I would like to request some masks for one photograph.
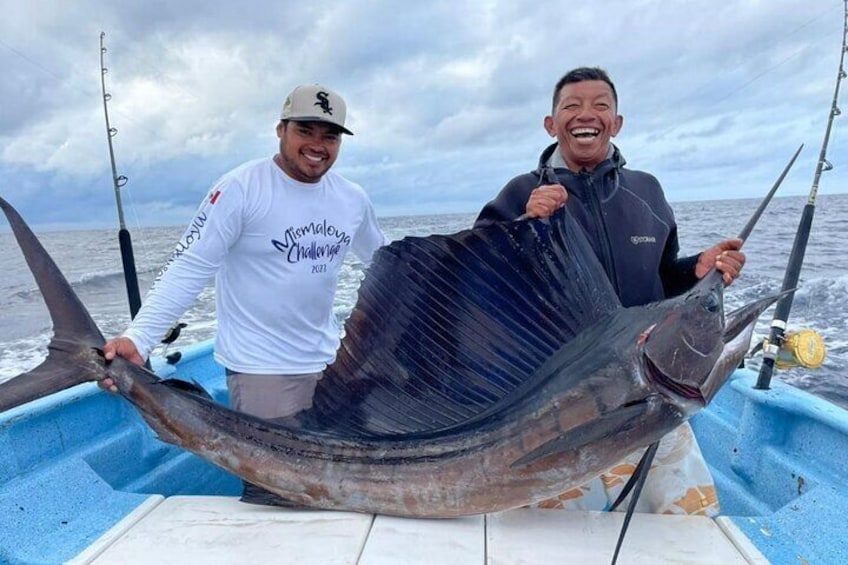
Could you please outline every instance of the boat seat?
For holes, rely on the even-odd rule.
[[[294,510],[245,504],[232,497],[172,496],[125,530],[122,536],[99,545],[73,562],[99,565],[156,563],[161,565],[201,562],[205,565],[231,563],[297,563],[301,565],[339,563],[366,565],[404,564],[432,564],[609,563],[623,518],[623,513],[590,512],[532,509],[527,508],[494,514],[442,520],[413,519],[345,512]],[[622,563],[638,564],[677,563],[729,565],[767,562],[744,538],[736,545],[713,520],[700,516],[637,514],[633,519],[620,558]]]

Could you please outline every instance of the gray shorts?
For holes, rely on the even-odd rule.
[[[323,373],[314,373],[298,375],[265,375],[232,373],[228,370],[227,383],[232,408],[264,419],[275,419],[293,415],[312,406],[312,400],[317,382]]]

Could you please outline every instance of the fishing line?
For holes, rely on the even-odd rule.
[[[100,93],[81,86],[70,86],[73,82],[66,76],[61,75],[51,70],[0,39],[0,45],[38,69],[53,78],[63,86],[83,94],[86,98],[99,97]],[[156,137],[160,134],[143,123],[133,118],[132,115],[126,114],[116,109],[113,113],[119,115],[123,118],[141,127]]]
[[[705,109],[713,108],[721,102],[728,100],[749,87],[782,66],[821,43],[830,39],[826,34],[821,34],[819,37],[800,47],[780,61],[762,71],[719,98],[706,102],[704,106],[698,109],[698,114],[703,114]],[[700,85],[667,106],[669,108],[683,108],[685,102],[695,97],[698,93],[706,91],[707,85]],[[684,123],[678,123],[661,130],[651,137],[661,139],[671,133],[683,128]],[[796,32],[828,14],[832,9],[798,27],[787,35],[792,35]],[[744,61],[727,71],[728,75],[744,67],[750,57],[746,57]],[[763,51],[752,55],[757,56],[763,55],[767,52]],[[667,122],[667,117],[662,119]]]
[[[799,55],[805,50],[827,39],[826,35],[822,34],[819,39],[801,47],[793,53],[774,65],[759,73],[722,97],[713,101],[708,107],[711,107],[733,96],[761,78]],[[808,26],[832,12],[836,8],[829,8],[820,13],[819,15],[798,26],[790,32],[784,35],[784,37],[789,37],[797,33],[804,28]],[[670,107],[677,107],[686,99],[691,97],[704,88],[699,86]],[[731,73],[743,67],[746,61],[743,61],[730,70]],[[763,51],[755,55],[763,54],[767,52]]]
[[[4,47],[13,53],[47,74],[56,79],[60,81],[63,80],[61,76],[47,68],[42,65],[36,61],[32,59],[20,51],[16,49],[0,39],[0,46]]]

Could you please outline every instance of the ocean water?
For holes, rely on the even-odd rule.
[[[815,328],[824,338],[829,352],[824,365],[817,370],[793,369],[777,371],[774,377],[848,408],[848,265],[845,242],[848,237],[848,194],[820,195],[803,268],[789,321],[790,329]],[[107,337],[119,334],[130,322],[116,230],[41,232],[37,234]],[[38,365],[44,358],[52,331],[49,315],[11,233],[0,233],[0,263],[3,275],[0,284],[0,382]],[[731,309],[779,290],[806,197],[775,198],[744,247],[748,258],[743,274],[726,293],[727,307]],[[728,200],[673,204],[678,223],[682,253],[695,253],[724,238],[736,236],[760,201],[756,200]],[[134,230],[132,235],[142,294],[148,289],[160,267],[164,264],[183,230],[182,226]],[[460,231],[470,227],[475,215],[471,214],[380,218],[381,224],[389,239]],[[173,349],[215,336],[214,293],[211,285],[201,294],[195,306],[180,319],[188,324]],[[335,303],[335,314],[341,321],[355,305],[357,289],[363,273],[362,265],[349,259],[343,268]],[[773,312],[773,307],[759,320],[753,344],[767,335]],[[758,368],[760,358],[750,359],[749,366]]]

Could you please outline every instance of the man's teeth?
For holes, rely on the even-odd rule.
[[[570,131],[572,136],[579,137],[592,137],[596,136],[600,133],[598,129],[594,128],[576,128]]]
[[[313,156],[308,154],[304,154],[305,158],[313,162],[321,162],[323,159],[323,157],[317,156]]]

